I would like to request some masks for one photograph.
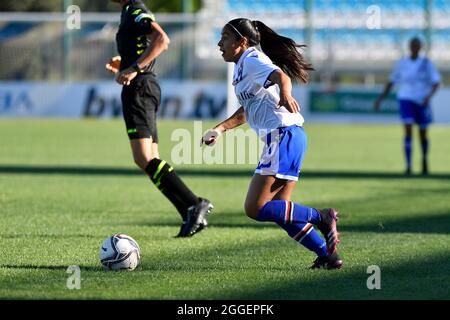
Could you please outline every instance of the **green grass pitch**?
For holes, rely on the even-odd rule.
[[[55,120],[2,120],[0,127],[0,299],[299,299],[449,299],[450,263],[450,127],[431,127],[430,177],[419,176],[420,150],[416,134],[414,148],[415,176],[403,177],[402,130],[401,125],[341,125],[307,124],[309,147],[304,163],[302,176],[292,197],[295,202],[314,207],[337,207],[340,211],[339,229],[342,242],[338,248],[344,260],[344,268],[336,271],[308,270],[314,258],[313,254],[297,244],[274,224],[254,222],[243,214],[243,203],[254,165],[176,165],[175,169],[196,193],[213,201],[216,208],[209,219],[210,228],[189,239],[173,239],[179,228],[179,216],[171,205],[134,165],[122,121],[87,120],[81,121]],[[118,232],[129,234],[138,241],[143,255],[140,266],[134,272],[105,272],[98,261],[99,246],[107,236]],[[171,162],[171,151],[176,143],[170,139],[174,128],[193,129],[193,122],[160,121],[159,128],[161,157]],[[70,290],[65,286],[69,275],[66,271],[71,264],[81,267],[81,290]],[[367,267],[378,265],[381,271],[381,290],[367,289]],[[214,123],[208,122],[202,125],[205,130]]]

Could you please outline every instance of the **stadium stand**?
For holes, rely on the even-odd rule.
[[[262,20],[279,32],[309,46],[306,53],[319,71],[323,68],[353,72],[370,71],[371,66],[366,63],[368,59],[376,61],[376,72],[385,72],[391,69],[393,62],[405,53],[407,40],[413,36],[421,36],[428,44],[428,53],[443,72],[450,71],[450,18],[450,0],[410,0],[406,1],[394,0],[260,0],[249,1],[236,0],[203,0],[203,8],[190,23],[179,23],[174,19],[161,22],[172,38],[171,49],[161,57],[158,72],[162,78],[179,78],[183,77],[206,78],[224,78],[226,73],[217,48],[221,28],[227,20],[240,16]],[[44,79],[57,80],[63,78],[61,71],[64,60],[69,58],[73,79],[96,79],[109,77],[102,68],[105,59],[115,53],[114,39],[118,21],[111,21],[111,15],[106,20],[98,13],[99,21],[83,22],[81,30],[70,32],[70,57],[68,58],[64,44],[65,31],[62,22],[49,22],[8,20],[8,15],[0,15],[0,79]],[[368,28],[368,18],[380,14],[380,28]]]

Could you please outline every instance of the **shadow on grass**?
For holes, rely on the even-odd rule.
[[[435,213],[433,214],[423,213],[419,215],[415,214],[414,216],[400,219],[385,216],[381,217],[379,222],[370,222],[358,224],[346,224],[345,219],[341,218],[338,223],[338,230],[341,232],[351,232],[406,233],[443,234],[450,234],[450,210],[447,212]],[[250,229],[280,229],[277,225],[271,222],[257,222],[247,217],[244,212],[239,212],[221,212],[220,215],[216,214],[208,218],[209,224],[207,231],[212,231],[216,228],[231,229],[243,228]],[[130,225],[153,227],[170,227],[179,228],[181,223],[169,221],[165,222],[155,221],[142,221],[138,222],[131,222]]]
[[[60,265],[13,265],[9,264],[3,265],[0,264],[0,268],[14,269],[25,270],[62,270],[66,271],[69,267],[69,265],[64,265],[66,266]],[[83,266],[79,266],[82,272],[83,271],[103,271],[102,267]]]
[[[136,168],[114,168],[76,167],[32,166],[0,165],[0,173],[5,174],[36,174],[81,175],[143,175],[143,173]],[[431,174],[424,176],[420,175],[406,176],[402,173],[357,171],[319,171],[307,170],[301,173],[301,177],[308,178],[315,178],[328,179],[335,178],[358,179],[420,179],[443,180],[450,180],[450,173]],[[220,169],[192,169],[182,168],[176,170],[180,175],[187,176],[201,176],[224,177],[251,177],[253,174],[253,170],[228,168]]]
[[[160,283],[163,287],[171,290],[171,296],[175,295],[177,299],[289,300],[312,299],[448,299],[449,295],[447,283],[450,277],[450,253],[440,250],[440,254],[430,255],[425,252],[418,258],[405,259],[405,255],[397,262],[394,255],[385,259],[379,255],[384,249],[379,247],[367,255],[356,258],[354,254],[344,253],[345,267],[341,270],[328,271],[324,270],[308,270],[311,256],[302,248],[292,250],[293,246],[286,246],[286,242],[272,239],[248,239],[244,244],[236,238],[220,247],[199,245],[199,247],[183,246],[183,250],[172,250],[161,252],[148,252],[138,269],[130,275],[126,274],[122,278],[124,282],[108,282],[108,290],[120,289],[128,277],[133,277],[134,280],[141,278],[143,284],[150,284],[147,279],[149,272],[156,272],[180,278],[181,283]],[[366,270],[370,264],[377,264],[381,269],[381,290],[369,290],[366,285],[369,275]],[[66,270],[68,266],[54,265],[21,265],[7,264],[0,267],[25,270],[59,271]],[[14,278],[20,285],[27,284],[31,281],[29,274],[23,274]],[[99,267],[81,266],[81,270],[95,272],[103,270]],[[50,282],[60,281],[59,276],[49,277]],[[35,286],[35,297],[39,297],[41,291]],[[205,286],[205,282],[208,278],[214,285]],[[149,288],[143,287],[135,287],[144,292]],[[38,285],[45,290],[45,283],[39,282]],[[111,279],[111,275],[105,273],[104,279]],[[84,277],[89,278],[89,272]]]
[[[223,299],[285,299],[329,299],[333,300],[348,299],[449,299],[450,295],[448,284],[450,277],[450,253],[441,256],[425,257],[421,259],[401,262],[397,265],[379,265],[381,273],[381,290],[368,290],[367,285],[367,280],[372,273],[368,274],[366,269],[361,267],[355,268],[349,272],[344,269],[328,271],[324,270],[314,270],[298,271],[318,274],[323,276],[300,281],[294,278],[282,283],[263,284],[260,289],[243,292],[236,291],[224,294]]]
[[[80,238],[97,238],[95,235],[91,234],[42,234],[22,233],[23,234],[15,233],[8,234],[4,232],[1,236],[2,239],[11,239],[32,238],[38,238],[57,239]]]
[[[211,223],[210,221],[208,228],[205,230],[211,231],[216,228],[220,228],[224,229],[228,228],[233,229],[243,228],[248,229],[269,229],[267,228],[276,229],[280,228],[275,224],[270,222],[264,223],[242,223],[238,222],[234,223],[225,223],[217,222]],[[174,227],[179,228],[181,224],[171,223],[162,223],[156,222],[154,223],[148,223],[140,224],[141,226],[143,225],[151,227]]]
[[[277,225],[271,222],[259,222],[247,217],[243,210],[242,211],[224,212],[215,212],[207,218],[209,222],[208,229],[215,228],[249,228],[253,229],[270,228],[279,228]],[[148,220],[146,221],[137,221],[126,223],[129,225],[137,226],[158,227],[174,227],[179,228],[181,224],[181,219],[178,221],[163,221],[165,222]]]
[[[203,298],[206,294],[209,299],[265,300],[334,299],[441,299],[450,297],[449,288],[445,285],[450,279],[450,252],[443,250],[438,254],[423,252],[420,257],[402,258],[397,261],[394,255],[385,259],[380,254],[385,250],[381,245],[365,256],[343,252],[345,267],[340,270],[309,270],[311,256],[302,248],[292,250],[293,246],[286,246],[287,241],[275,241],[271,239],[253,239],[245,244],[232,242],[223,247],[187,249],[164,256],[148,256],[141,266],[143,271],[161,272],[163,270],[185,272],[187,277],[192,277],[192,272],[208,275],[224,272],[236,272],[248,274],[249,279],[241,283],[238,276],[230,282],[223,279],[219,281],[217,290],[209,288],[203,294],[199,290],[192,298]],[[381,268],[381,290],[368,290],[367,285],[368,274],[367,268],[374,263]],[[228,284],[220,288],[220,281]]]
[[[340,231],[347,232],[377,232],[384,233],[382,232],[395,233],[413,233],[436,234],[450,234],[450,211],[436,214],[429,214],[425,213],[419,216],[415,216],[408,218],[393,220],[392,221],[390,216],[389,220],[383,219],[384,220],[377,224],[356,224],[346,225],[341,223],[338,227]]]

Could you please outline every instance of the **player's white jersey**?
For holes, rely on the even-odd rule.
[[[233,85],[235,88],[235,93],[240,103],[244,107],[247,123],[262,137],[276,128],[294,125],[303,126],[304,119],[300,113],[291,113],[284,107],[277,108],[280,99],[278,86],[273,83],[268,79],[272,72],[281,68],[273,64],[269,57],[262,52],[253,47],[249,47],[242,55],[234,68]]]
[[[391,82],[399,86],[397,93],[397,98],[400,100],[409,100],[421,104],[426,96],[431,92],[433,85],[440,82],[441,78],[439,73],[432,62],[427,57],[419,57],[413,61],[410,57],[406,58],[403,58],[398,61],[390,76]]]

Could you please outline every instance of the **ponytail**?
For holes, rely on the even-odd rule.
[[[260,36],[259,42],[262,50],[272,61],[276,65],[280,67],[289,77],[300,82],[307,83],[309,80],[309,75],[308,71],[314,70],[313,65],[306,61],[304,56],[296,49],[306,47],[306,45],[300,45],[290,38],[282,36],[278,34],[262,22],[260,21],[252,21],[252,25]]]

